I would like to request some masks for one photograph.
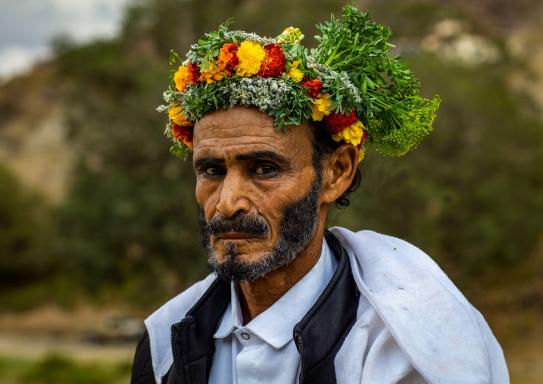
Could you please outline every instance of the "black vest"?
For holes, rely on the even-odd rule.
[[[299,384],[336,384],[334,359],[344,340],[356,319],[359,295],[355,282],[352,276],[349,259],[339,242],[331,233],[327,231],[325,238],[338,262],[337,269],[320,297],[299,323],[293,328],[293,337],[300,356],[301,368]],[[174,362],[168,373],[161,381],[165,384],[207,384],[215,348],[215,342],[213,336],[230,301],[230,283],[216,279],[200,299],[187,313],[182,321],[173,325],[171,330],[173,357]]]

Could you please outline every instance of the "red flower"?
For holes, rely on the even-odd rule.
[[[305,89],[309,96],[313,98],[317,98],[322,89],[323,85],[321,81],[322,80],[316,79],[312,80],[306,79],[301,84],[301,86]]]
[[[193,136],[193,127],[191,126],[179,126],[178,124],[172,123],[171,130],[171,132],[175,139],[176,139],[181,142],[185,145],[190,148],[192,148]]]
[[[189,62],[187,67],[188,67],[190,79],[191,82],[196,84],[197,83],[198,83],[200,75],[200,69],[199,65]]]
[[[236,43],[232,42],[230,43],[225,43],[220,50],[218,58],[217,63],[219,70],[224,72],[229,75],[235,72],[236,68],[239,63],[239,59],[237,55],[238,47]]]
[[[324,117],[323,120],[324,124],[331,134],[337,134],[357,121],[356,113],[353,111],[347,114],[336,113],[334,112],[329,115]]]
[[[267,44],[264,48],[266,55],[263,60],[259,71],[256,75],[263,77],[278,77],[285,69],[286,59],[280,44]]]

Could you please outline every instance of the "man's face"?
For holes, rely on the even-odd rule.
[[[209,260],[212,267],[225,278],[253,280],[292,261],[313,236],[318,216],[320,183],[314,172],[312,153],[313,149],[311,128],[306,125],[291,127],[287,132],[277,131],[270,116],[254,109],[237,107],[229,110],[214,112],[203,117],[195,126],[193,149],[193,162],[197,177],[196,198],[200,206],[203,237],[209,252]]]

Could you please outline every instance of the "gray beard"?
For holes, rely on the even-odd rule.
[[[318,198],[321,187],[321,179],[318,173],[316,179],[309,191],[302,199],[289,205],[284,208],[280,229],[279,238],[272,250],[256,262],[246,262],[240,261],[236,244],[232,242],[225,242],[225,261],[219,263],[210,242],[210,234],[215,233],[214,226],[223,230],[230,228],[244,229],[240,232],[260,234],[270,230],[262,217],[236,217],[230,227],[228,218],[214,218],[208,223],[200,206],[200,226],[203,244],[208,253],[208,262],[212,270],[222,279],[228,281],[232,280],[237,281],[243,280],[252,281],[259,279],[268,273],[291,263],[305,248],[313,237],[318,221]]]

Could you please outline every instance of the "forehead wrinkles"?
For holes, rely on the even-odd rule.
[[[238,137],[246,135],[251,136],[274,137],[285,133],[277,131],[273,125],[261,124],[253,122],[241,122],[233,124],[220,124],[209,122],[211,123],[198,123],[195,127],[195,139],[204,139],[210,137]]]
[[[262,149],[272,149],[276,151],[283,151],[295,144],[295,135],[279,131],[275,131],[275,127],[262,126],[255,124],[240,124],[234,127],[215,126],[217,125],[200,127],[195,131],[194,146],[195,151],[210,150],[216,149],[221,150],[227,147],[235,148],[241,146],[246,146],[248,145],[262,147]],[[247,128],[250,128],[250,132],[247,132]]]
[[[312,141],[307,139],[308,126],[294,126],[288,127],[287,131],[277,129],[273,124],[273,120],[266,115],[256,114],[250,110],[243,110],[234,114],[230,111],[222,111],[206,116],[196,123],[194,134],[194,158],[210,156],[215,157],[229,157],[244,152],[261,151],[273,151],[289,158],[294,157],[299,159],[306,158],[305,147],[311,152]]]
[[[234,151],[235,152],[245,152],[249,150],[269,150],[280,153],[285,152],[286,148],[273,143],[260,141],[253,138],[249,141],[246,141],[240,138],[233,138],[231,139],[219,140],[213,139],[203,140],[195,149],[195,151],[208,153],[217,151],[224,152]]]

